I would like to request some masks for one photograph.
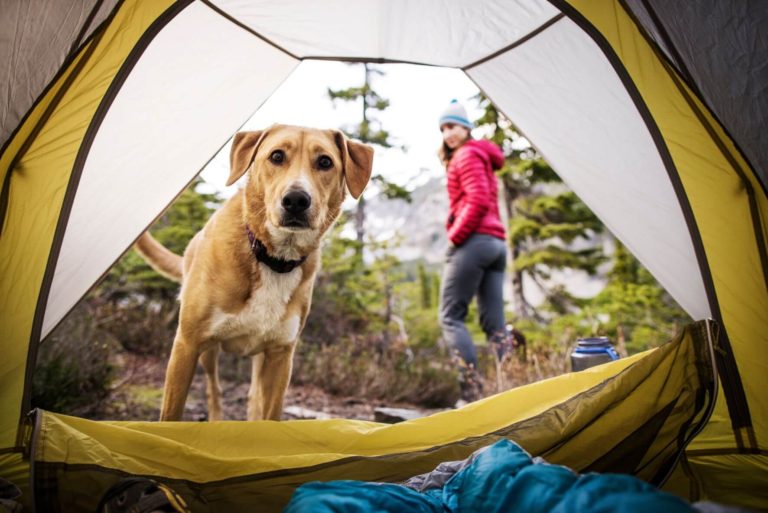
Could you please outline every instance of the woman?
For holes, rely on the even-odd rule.
[[[454,99],[440,118],[440,128],[443,140],[440,156],[447,171],[447,186],[449,197],[449,214],[446,225],[448,238],[450,242],[441,284],[440,319],[444,339],[459,354],[461,369],[460,382],[463,402],[478,399],[481,392],[480,380],[477,374],[477,350],[465,325],[469,305],[473,297],[477,295],[480,323],[489,341],[500,344],[506,341],[505,322],[503,308],[503,281],[506,262],[506,232],[499,214],[497,197],[498,187],[494,170],[502,168],[504,157],[500,147],[489,141],[472,139],[470,130],[475,126],[468,120],[465,108]]]

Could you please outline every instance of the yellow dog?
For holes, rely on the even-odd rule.
[[[169,251],[145,232],[136,243],[137,249],[152,267],[171,279],[181,282],[179,323],[166,373],[161,420],[180,420],[198,358],[206,372],[209,420],[222,419],[217,361],[220,350],[252,357],[252,375],[248,398],[248,420],[279,419],[282,413],[284,395],[290,380],[293,353],[310,308],[313,284],[320,261],[320,239],[339,215],[346,187],[354,198],[358,199],[371,177],[373,149],[369,146],[349,140],[339,131],[276,125],[266,130],[236,133],[232,147],[229,186],[248,171],[248,183],[223,205],[191,240],[182,257]]]

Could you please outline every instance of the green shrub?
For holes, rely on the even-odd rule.
[[[405,325],[408,333],[408,344],[415,350],[419,350],[423,349],[427,350],[436,346],[436,342],[441,336],[441,327],[439,325],[437,307],[426,310],[414,308],[403,312]]]
[[[89,415],[100,407],[102,401],[109,396],[114,370],[111,358],[115,351],[117,344],[101,331],[94,320],[89,314],[88,303],[83,303],[39,346],[32,388],[32,406],[52,411],[73,415]]]
[[[117,300],[107,300],[97,296],[90,301],[95,307],[91,313],[98,319],[100,330],[106,332],[121,345],[123,349],[135,354],[167,357],[170,353],[178,322],[179,304],[175,299],[153,298],[136,294]]]
[[[427,407],[445,407],[454,404],[458,397],[458,384],[456,372],[448,357],[435,349],[412,352],[404,348],[390,348],[384,351],[369,339],[355,337],[339,339],[336,343],[323,345],[299,344],[294,363],[293,381],[297,384],[313,384],[332,394],[395,402],[406,402]]]

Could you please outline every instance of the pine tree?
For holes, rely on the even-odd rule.
[[[368,274],[367,278],[374,278],[376,288],[382,293],[384,302],[382,314],[384,339],[384,345],[389,346],[388,327],[392,319],[393,306],[392,277],[388,275],[397,262],[388,249],[382,250],[387,244],[387,242],[365,241],[366,199],[365,194],[359,198],[355,211],[354,220],[356,236],[355,256],[358,261],[358,270]],[[338,90],[328,89],[329,98],[333,101],[360,102],[362,106],[362,117],[360,122],[344,130],[349,137],[384,148],[390,148],[394,146],[390,133],[383,128],[375,116],[377,112],[381,112],[388,108],[390,102],[373,89],[372,83],[374,75],[383,76],[383,72],[366,63],[363,67],[364,71],[364,80],[361,86]],[[374,174],[370,180],[378,185],[381,194],[390,199],[401,199],[411,202],[410,192],[405,188],[384,178],[381,174]],[[373,266],[365,270],[362,266],[364,250],[367,246],[372,255],[375,251],[383,255],[374,258]]]
[[[602,330],[614,336],[619,347],[625,346],[630,353],[645,350],[669,339],[679,327],[691,321],[689,317],[667,292],[662,288],[651,274],[626,248],[622,243],[616,240],[616,245],[612,258],[613,267],[608,274],[608,282],[605,288],[590,302],[589,307],[593,315],[606,314],[608,321],[603,323]]]
[[[510,272],[515,316],[523,319],[541,316],[525,298],[523,277],[528,276],[540,288],[547,298],[547,306],[556,313],[564,313],[575,306],[577,301],[567,293],[564,287],[549,283],[553,270],[576,269],[595,275],[598,266],[605,259],[600,248],[590,248],[574,251],[568,247],[579,237],[586,240],[603,231],[603,225],[594,215],[562,181],[536,150],[526,143],[514,125],[500,113],[488,99],[479,94],[478,101],[484,112],[475,124],[491,132],[490,139],[503,148],[507,164],[497,173],[501,180],[509,223],[509,245],[511,256]]]
[[[347,136],[369,144],[373,144],[383,148],[390,148],[394,146],[390,133],[382,127],[380,122],[375,118],[375,113],[385,111],[389,106],[389,100],[382,97],[372,88],[372,79],[374,75],[384,76],[384,72],[365,62],[364,67],[364,81],[361,86],[338,90],[327,89],[329,97],[332,101],[361,102],[362,108],[362,118],[360,122],[343,130]],[[410,202],[411,198],[408,189],[387,180],[380,174],[374,174],[371,180],[379,185],[382,194],[389,199],[403,199]],[[357,253],[361,255],[365,237],[366,199],[364,194],[358,201],[355,214],[355,227],[359,248]]]

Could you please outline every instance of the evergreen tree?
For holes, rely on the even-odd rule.
[[[346,264],[350,271],[356,272],[357,282],[372,286],[361,292],[361,298],[368,297],[373,291],[377,291],[382,295],[377,298],[383,301],[383,305],[374,306],[372,311],[380,311],[384,336],[384,346],[388,345],[388,329],[393,313],[393,277],[388,274],[397,263],[388,248],[381,256],[375,256],[373,264],[369,267],[363,266],[363,256],[366,246],[371,254],[377,253],[382,254],[382,250],[387,247],[387,242],[366,241],[365,232],[366,210],[366,199],[365,194],[359,198],[355,211],[354,220],[356,236],[355,255],[357,262]],[[382,71],[364,63],[364,80],[361,86],[338,90],[328,89],[329,98],[333,101],[360,102],[362,107],[362,116],[360,122],[343,130],[349,137],[384,148],[390,148],[394,146],[390,133],[384,129],[376,118],[376,113],[384,111],[389,105],[389,101],[381,96],[372,86],[373,77],[385,75]],[[386,179],[380,174],[374,174],[370,180],[378,185],[381,194],[390,199],[403,199],[410,202],[412,197],[407,189]],[[345,253],[335,251],[340,258],[345,259]],[[337,241],[340,246],[346,245]],[[335,234],[340,236],[340,231]]]
[[[316,279],[313,296],[313,305],[302,338],[307,342],[323,345],[332,341],[360,337],[368,340],[369,345],[375,345],[384,352],[391,344],[390,330],[397,328],[392,322],[397,301],[395,286],[404,279],[404,274],[399,270],[400,262],[392,253],[392,244],[398,244],[398,240],[378,241],[367,241],[369,261],[364,262],[357,254],[357,241],[342,235],[351,213],[343,212],[341,218],[323,242],[322,264]]]
[[[649,272],[617,239],[616,247],[612,257],[613,266],[608,275],[608,284],[590,303],[589,308],[595,318],[601,314],[608,319],[600,329],[614,337],[620,347],[625,346],[629,353],[645,350],[669,339],[679,327],[691,321],[689,317],[667,292],[662,288]]]
[[[360,102],[362,106],[362,118],[360,122],[343,130],[347,136],[369,144],[373,144],[385,148],[390,148],[394,146],[389,132],[382,127],[380,122],[375,118],[375,113],[387,110],[390,101],[382,97],[372,88],[372,79],[374,75],[384,76],[383,72],[367,63],[364,63],[364,80],[361,86],[338,90],[328,89],[329,98],[333,101]],[[389,199],[402,199],[411,202],[410,193],[406,188],[387,180],[380,174],[374,174],[370,179],[379,185],[382,194]],[[364,194],[358,201],[355,216],[355,227],[359,248],[357,253],[361,256],[365,237],[366,199]]]
[[[523,277],[527,275],[540,288],[547,298],[547,306],[556,313],[562,314],[577,306],[577,301],[569,295],[563,286],[549,283],[554,270],[577,269],[594,275],[598,265],[605,259],[600,248],[592,247],[575,251],[569,246],[579,238],[588,240],[594,235],[603,231],[603,225],[572,191],[568,190],[559,177],[537,152],[524,141],[514,125],[502,115],[487,98],[479,94],[478,101],[484,112],[476,122],[477,126],[491,131],[490,138],[504,150],[507,164],[497,173],[502,184],[509,223],[509,246],[512,259],[510,272],[515,314],[517,318],[540,317],[524,295]]]

